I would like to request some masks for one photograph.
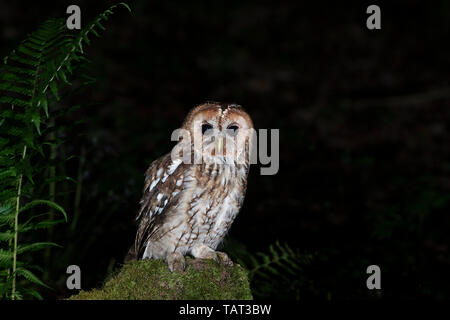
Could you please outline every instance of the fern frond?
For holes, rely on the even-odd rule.
[[[281,245],[277,240],[274,245],[269,245],[269,253],[265,253],[259,252],[255,255],[251,255],[250,260],[250,266],[248,266],[250,279],[257,275],[269,279],[272,277],[277,276],[286,278],[288,274],[295,275],[302,270],[302,266],[310,262],[311,256],[307,255],[303,255],[297,252],[295,252],[290,248],[288,244]],[[256,258],[260,256],[260,259]]]
[[[63,208],[54,202],[47,200],[34,200],[28,203],[20,209],[19,213],[21,213],[39,205],[45,205],[50,207],[56,210],[62,214],[67,222],[67,214]]]
[[[51,242],[35,242],[37,243],[25,244],[19,245],[17,249],[17,254],[21,254],[27,252],[33,251],[37,251],[48,247],[60,247],[61,249],[61,246]]]
[[[301,253],[297,250],[293,250],[287,243],[281,244],[277,241],[270,245],[267,252],[263,252],[251,253],[244,247],[240,249],[240,257],[236,256],[237,252],[233,254],[236,261],[248,270],[248,274],[254,297],[261,298],[266,298],[275,294],[283,295],[293,298],[298,299],[301,294],[298,288],[308,282],[306,281],[304,268],[312,262],[314,255]]]
[[[111,7],[100,14],[76,35],[68,31],[64,19],[50,19],[43,23],[39,28],[20,43],[17,49],[13,50],[9,56],[5,57],[3,71],[0,76],[0,90],[5,92],[0,98],[0,104],[14,105],[25,108],[31,108],[35,113],[34,119],[30,119],[35,126],[38,133],[40,133],[41,109],[44,110],[45,116],[49,117],[47,100],[49,88],[55,98],[59,99],[59,92],[62,86],[70,84],[67,72],[71,73],[73,60],[79,61],[84,53],[83,48],[84,43],[88,45],[90,41],[88,37],[90,33],[99,35],[98,29],[102,21],[106,21],[117,7],[123,6],[131,10],[124,2]]]
[[[0,249],[0,263],[6,263],[12,260],[12,252],[7,251],[2,249]]]
[[[9,231],[5,232],[0,232],[0,242],[4,241],[8,241],[14,238],[14,233]]]
[[[30,271],[34,266],[26,266],[16,257],[30,252],[57,245],[50,241],[25,244],[18,243],[19,234],[27,231],[50,228],[56,224],[67,220],[67,215],[64,209],[53,200],[58,194],[54,192],[47,195],[50,200],[40,199],[37,192],[49,184],[54,187],[57,182],[71,179],[54,174],[56,165],[62,163],[54,157],[45,155],[47,144],[54,152],[62,142],[54,133],[66,129],[55,124],[55,119],[62,114],[67,114],[72,108],[54,110],[54,102],[64,97],[63,89],[71,85],[77,65],[86,60],[83,46],[91,44],[90,33],[98,37],[104,23],[117,7],[123,6],[132,11],[124,2],[109,8],[99,15],[89,24],[79,32],[67,31],[64,19],[50,19],[41,24],[36,30],[30,34],[4,59],[0,71],[0,228],[0,298],[22,299],[24,295],[42,298],[38,292],[32,289],[22,288],[16,282],[16,276],[20,276],[32,283],[46,286],[41,280]],[[44,205],[51,208],[47,220],[37,219],[40,215],[37,207]],[[52,212],[59,212],[65,220],[55,220]],[[19,216],[31,217],[24,223],[19,220]],[[54,173],[47,179],[43,178],[49,171]]]
[[[17,274],[24,277],[26,279],[31,282],[47,288],[50,289],[52,289],[44,283],[32,272],[22,267],[18,267],[16,271]]]
[[[63,219],[59,219],[61,220],[48,220],[32,223],[26,223],[22,224],[19,228],[19,232],[23,234],[24,233],[31,231],[42,229],[47,229],[66,221]]]

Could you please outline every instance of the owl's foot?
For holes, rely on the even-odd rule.
[[[233,262],[225,252],[216,251],[217,256],[220,258],[222,264],[226,266],[233,266]]]
[[[194,258],[203,259],[210,259],[214,260],[218,263],[221,263],[227,266],[231,266],[234,264],[233,263],[226,253],[222,252],[216,251],[204,245],[200,245],[202,246],[195,247],[191,252],[194,257]]]
[[[183,272],[185,268],[185,259],[183,255],[181,253],[177,252],[173,252],[167,256],[167,263],[169,268],[171,272],[175,272],[180,273],[178,272]]]

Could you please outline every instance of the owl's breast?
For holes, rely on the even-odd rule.
[[[185,214],[187,228],[189,233],[195,235],[194,241],[203,243],[214,249],[218,246],[230,228],[232,223],[237,215],[244,199],[247,173],[244,167],[233,166],[228,164],[199,165],[193,168],[190,184],[185,196],[188,196]]]

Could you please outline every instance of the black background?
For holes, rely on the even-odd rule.
[[[303,298],[336,299],[363,298],[449,298],[449,171],[450,90],[449,73],[450,5],[445,1],[397,1],[393,3],[373,2],[381,7],[382,30],[367,30],[366,25],[368,2],[334,2],[314,1],[271,3],[266,2],[131,1],[132,15],[120,9],[106,25],[107,30],[87,50],[92,72],[97,81],[76,101],[84,106],[74,117],[86,123],[69,134],[67,152],[79,155],[85,150],[80,220],[74,233],[63,226],[55,228],[55,240],[65,248],[52,251],[52,260],[45,265],[48,279],[57,290],[45,296],[61,298],[71,294],[65,288],[65,268],[72,263],[81,266],[84,289],[99,286],[110,272],[119,266],[135,235],[134,217],[137,212],[145,168],[155,159],[171,150],[170,135],[181,123],[190,108],[207,100],[235,102],[245,107],[253,118],[256,128],[280,128],[280,170],[275,176],[261,176],[258,164],[252,167],[244,207],[233,225],[225,249],[234,252],[266,252],[269,245],[279,241],[314,258],[298,276],[296,288],[280,288],[275,281],[266,283],[270,288],[265,295],[254,297],[284,299]],[[0,6],[0,54],[4,57],[30,32],[49,17],[64,17],[69,3],[81,6],[83,25],[113,2],[73,1],[37,2],[1,1]],[[382,269],[382,291],[373,292],[366,289],[366,267],[373,263]],[[76,157],[68,166],[68,172],[75,176],[79,163]]]

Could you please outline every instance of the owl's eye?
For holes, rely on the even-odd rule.
[[[233,124],[233,125],[228,126],[227,129],[227,133],[232,136],[235,136],[236,135],[239,128],[238,126]]]
[[[204,135],[207,131],[212,129],[213,128],[212,125],[211,125],[207,123],[203,124],[202,125],[202,134]]]

